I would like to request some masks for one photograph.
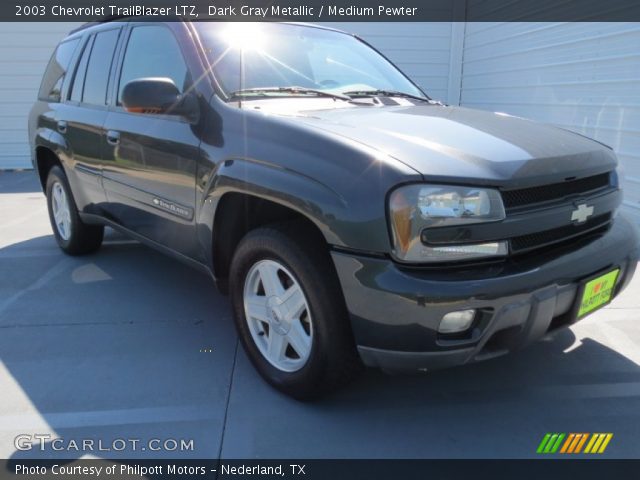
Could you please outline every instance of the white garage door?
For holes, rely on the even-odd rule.
[[[466,106],[504,112],[558,125],[604,142],[614,148],[624,168],[626,176],[624,207],[640,225],[640,23],[468,23],[465,32],[461,103]]]
[[[79,24],[75,23],[11,23],[0,22],[0,169],[31,168],[27,132],[27,119],[29,110],[36,98],[43,72],[58,41]]]

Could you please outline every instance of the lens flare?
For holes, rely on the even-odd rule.
[[[222,37],[227,44],[232,48],[248,51],[253,50],[259,50],[265,47],[267,37],[264,32],[259,23],[254,23],[248,22],[246,23],[236,23],[225,29],[222,33]]]

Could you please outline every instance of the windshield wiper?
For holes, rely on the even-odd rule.
[[[443,105],[442,104],[429,98],[404,92],[392,90],[380,89],[373,89],[371,90],[359,90],[343,92],[344,95],[352,96],[378,96],[395,97],[408,98],[430,103]]]
[[[312,95],[337,99],[351,102],[352,98],[345,94],[334,93],[325,91],[295,86],[290,86],[288,87],[271,87],[249,88],[235,91],[230,94],[231,98],[244,96],[259,95],[270,93],[287,93],[303,95]]]

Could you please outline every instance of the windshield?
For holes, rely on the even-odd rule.
[[[423,97],[423,93],[417,88],[397,69],[373,49],[352,36],[334,31],[298,25],[266,23],[222,23],[200,22],[196,26],[216,77],[227,95],[243,90],[277,87],[298,87],[334,93],[374,90],[396,91]],[[261,92],[262,95],[292,95],[291,91]]]

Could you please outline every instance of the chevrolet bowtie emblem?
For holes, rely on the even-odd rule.
[[[571,217],[571,221],[578,223],[583,223],[593,214],[594,210],[594,206],[587,206],[587,204],[581,204],[572,212]]]

